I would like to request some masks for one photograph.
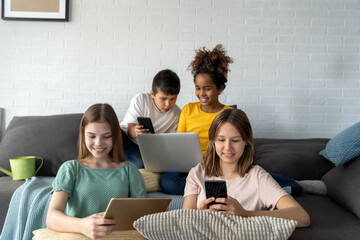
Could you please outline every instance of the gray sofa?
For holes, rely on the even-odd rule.
[[[298,180],[324,180],[329,194],[325,195],[308,194],[304,193],[294,197],[307,210],[311,218],[311,226],[307,228],[297,228],[289,239],[354,239],[360,235],[360,189],[357,185],[360,181],[360,156],[341,166],[336,166],[318,154],[325,147],[329,139],[260,139],[255,139],[255,155],[254,162],[269,171]],[[0,143],[0,166],[10,170],[9,158],[20,156],[33,155],[42,157],[44,161],[43,167],[39,171],[37,176],[55,176],[58,168],[64,161],[77,158],[77,150],[78,128],[82,114],[62,114],[64,115],[42,116],[15,117],[10,123]],[[15,191],[25,181],[15,181],[0,171],[0,231],[1,231],[12,195]]]

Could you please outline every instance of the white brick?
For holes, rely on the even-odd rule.
[[[357,46],[330,46],[328,47],[328,51],[330,54],[334,53],[338,53],[345,54],[343,53],[347,54],[345,53],[351,54],[355,52],[359,52],[359,45]]]
[[[163,14],[166,16],[195,16],[196,14],[196,9],[192,7],[172,7],[164,6],[163,9]]]
[[[344,43],[347,45],[358,45],[360,41],[360,36],[347,36],[345,37],[344,38]],[[360,26],[360,21],[359,24]]]
[[[96,40],[75,40],[69,39],[71,40],[65,40],[65,47],[68,48],[95,48],[96,46]]]
[[[65,56],[64,59],[64,64],[73,65],[88,65],[95,64],[96,60],[96,58],[94,57],[82,57],[75,56],[77,57],[71,56],[72,57]]]
[[[326,80],[319,79],[321,80],[314,79],[308,80],[310,79],[296,79],[298,80],[294,81],[294,87],[300,87],[317,88],[322,88],[326,86]]]
[[[357,88],[358,86],[358,81],[356,80],[348,80],[337,79],[333,80],[327,80],[326,82],[326,86],[330,88]]]
[[[100,48],[89,48],[85,49],[81,49],[80,54],[83,57],[102,57],[111,57],[113,55],[113,51],[112,49]]]
[[[74,31],[70,30],[58,31],[50,30],[49,33],[49,38],[50,40],[57,39],[80,39],[81,37],[81,31]]]
[[[344,25],[344,20],[340,18],[312,18],[312,27],[343,27]]]
[[[40,73],[47,72],[47,68],[46,66],[41,64],[39,65],[31,65],[25,64],[27,65],[18,65],[16,69],[17,72],[24,73],[30,73],[28,72],[35,73]]]
[[[357,106],[344,106],[343,109],[343,114],[351,114],[359,116],[358,115],[358,114],[360,111],[360,107],[359,105]],[[358,122],[360,120],[359,117],[358,120],[355,121]]]
[[[273,96],[275,97],[262,96],[260,100],[261,105],[262,104],[266,104],[270,103],[275,104],[291,104],[292,102],[292,101],[291,97],[285,97]]]
[[[344,93],[344,97],[360,97],[360,90],[357,86],[357,88],[349,89],[344,89],[343,91]]]
[[[340,89],[324,88],[326,89],[320,88],[322,89],[310,89],[309,92],[309,96],[314,97],[325,97],[329,96],[336,97],[340,97],[344,94],[341,93],[344,92]]]
[[[328,79],[338,80],[342,78],[342,72],[328,71],[322,71],[318,72],[316,71],[312,71],[311,74],[311,79],[321,79],[330,80]]]
[[[81,66],[80,69],[80,73],[83,74],[94,74],[109,75],[113,73],[113,67],[109,66],[93,66],[89,65],[87,66]]]
[[[131,15],[136,16],[155,16],[162,15],[162,11],[163,11],[161,6],[157,6],[147,7],[141,6],[143,7],[132,7],[131,10]],[[134,2],[136,2],[135,0]]]
[[[31,47],[31,39],[26,38],[24,39],[12,38],[14,39],[8,38],[0,38],[0,46],[13,47]]]
[[[176,23],[174,24],[167,23],[163,25],[163,28],[165,32],[175,32],[180,33],[185,32],[195,32],[195,26],[191,24],[178,24]]]
[[[48,39],[33,39],[32,42],[32,47],[40,48],[47,47],[64,47],[64,42],[66,42],[62,39],[55,39],[57,40],[52,39],[51,41]]]
[[[45,57],[39,56],[41,57],[32,57],[31,60],[31,64],[38,65],[59,65],[63,64],[64,60],[63,57]]]
[[[80,68],[79,66],[69,65],[64,65],[60,66],[48,66],[48,72],[51,73],[59,73],[59,70],[62,73],[78,73],[80,72]]]
[[[334,27],[336,28],[328,28],[327,33],[330,36],[340,36],[338,35],[346,36],[350,36],[354,35],[354,30],[351,28],[347,28],[341,27],[343,28],[338,28]]]
[[[316,44],[323,45],[325,42],[328,45],[341,45],[343,42],[343,37],[341,36],[311,36],[311,43]]]
[[[303,96],[305,97],[297,96],[295,97],[293,97],[293,103],[296,105],[325,105],[328,101],[328,100],[322,97],[311,97]]]
[[[264,27],[266,26],[270,26],[270,27],[278,25],[278,19],[276,18],[271,18],[253,17],[247,17],[245,21],[247,26],[255,26],[253,27],[260,26]]]
[[[284,27],[284,26],[293,27],[310,27],[311,25],[311,16],[305,18],[301,17],[297,16],[299,17],[287,18],[280,18],[279,21],[279,26]],[[296,11],[296,15],[299,15],[298,12],[299,11]],[[325,12],[324,12],[325,14],[327,13]],[[317,16],[316,13],[315,16]]]
[[[276,108],[276,113],[281,113],[280,115],[282,116],[288,114],[295,114],[293,113],[304,115],[309,113],[309,107],[306,105],[301,105],[293,106],[290,110],[288,106],[280,105],[279,104]]]
[[[329,63],[326,68],[332,71],[358,71],[359,69],[359,64],[357,63]]]
[[[295,13],[295,10],[283,9],[284,10],[276,9],[265,9],[267,10],[263,12],[263,17],[271,18],[275,17],[276,18],[290,18],[294,17]]]
[[[329,13],[329,17],[332,18],[358,18],[359,16],[359,11],[357,10],[349,10],[345,11],[335,10],[330,10]]]
[[[328,30],[327,29],[326,27],[296,27],[295,30],[295,35],[302,35],[317,36],[321,36],[326,35]]]
[[[26,56],[20,57],[21,56],[16,56],[12,55],[14,56],[9,56],[5,58],[0,59],[0,65],[5,64],[30,64],[32,62],[30,56]]]
[[[250,9],[246,8],[231,7],[229,10],[229,16],[234,17],[240,17],[246,18],[250,17],[251,18],[255,16],[260,17],[262,16],[262,11],[259,9],[254,9],[256,8]]]
[[[285,8],[294,9],[292,8],[299,9],[310,9],[312,5],[311,2],[312,1],[306,1],[288,0],[283,0],[279,1],[279,7],[287,9]]]
[[[330,105],[348,106],[358,106],[359,104],[358,97],[343,97],[339,98],[333,97],[328,97],[327,99],[327,103]]]
[[[179,41],[189,41],[206,42],[211,41],[211,34],[209,33],[179,33]],[[177,35],[174,35],[174,40],[176,40]]]
[[[339,123],[339,122],[343,124],[347,123],[349,124],[356,123],[358,119],[356,115],[355,114],[353,115],[327,115],[325,121],[325,122],[330,123]]]

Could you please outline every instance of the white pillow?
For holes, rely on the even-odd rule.
[[[159,240],[178,239],[262,239],[288,239],[296,228],[297,222],[293,220],[289,220],[281,218],[268,217],[264,216],[244,218],[244,217],[229,215],[224,215],[218,212],[213,212],[197,210],[174,210],[172,211],[152,214],[144,216],[135,221],[133,225],[144,237],[150,240],[155,239]]]

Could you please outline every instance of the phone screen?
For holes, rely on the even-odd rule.
[[[143,125],[145,127],[143,128],[150,129],[148,130],[152,133],[155,133],[152,123],[151,119],[148,117],[139,117],[137,118],[139,125]]]
[[[217,198],[227,198],[227,194],[226,181],[222,180],[206,180],[205,183],[206,198],[214,197]],[[218,203],[213,202],[208,205],[218,204],[220,203]]]

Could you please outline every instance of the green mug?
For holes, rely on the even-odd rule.
[[[42,166],[43,164],[43,160],[41,157],[31,156],[22,156],[24,157],[19,157],[8,160],[10,161],[11,172],[5,169],[0,167],[0,171],[1,171],[10,176],[15,180],[21,180],[33,177],[39,170]],[[41,160],[41,164],[35,172],[35,160],[37,159]]]

